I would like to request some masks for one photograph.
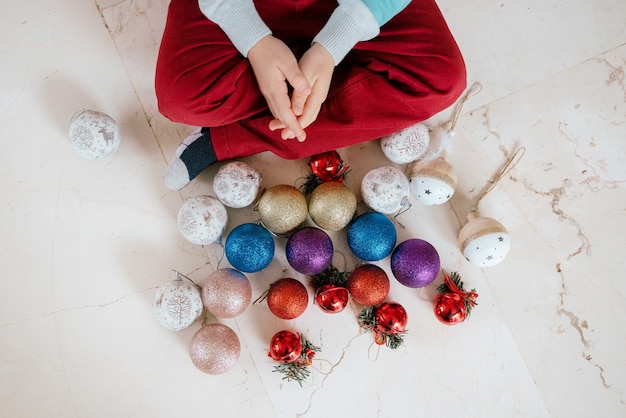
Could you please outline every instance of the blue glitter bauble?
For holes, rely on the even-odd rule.
[[[268,266],[274,257],[275,247],[273,238],[267,230],[259,225],[252,223],[245,223],[234,228],[227,237],[225,244],[225,255],[229,262],[234,268],[243,272],[250,273],[258,272]]]
[[[419,239],[409,239],[398,245],[391,256],[391,270],[396,279],[402,284],[408,287],[415,288],[420,288],[426,286],[435,280],[439,273],[440,269],[440,258],[438,253],[434,247],[426,241]]]
[[[286,246],[286,256],[289,263],[295,270],[303,274],[310,275],[318,274],[327,268],[331,264],[334,250],[333,244],[331,239],[326,232],[318,228],[312,227],[304,227],[295,231],[288,240]]]
[[[391,220],[386,216],[377,212],[367,212],[355,218],[348,228],[347,235],[348,246],[357,258],[367,261],[378,261],[383,259],[391,253],[395,245],[397,236],[395,228]]]

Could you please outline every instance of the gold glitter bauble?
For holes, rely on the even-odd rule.
[[[291,278],[283,278],[271,284],[270,288],[267,295],[267,301],[270,311],[279,318],[288,320],[293,319],[301,315],[305,310],[308,304],[308,293],[304,285],[298,280]]]
[[[260,198],[256,208],[258,210],[260,219],[265,227],[269,230],[277,234],[283,234],[292,231],[305,222],[308,212],[307,202],[304,196],[299,190],[292,186],[286,185],[276,185],[267,189]]]
[[[190,356],[193,363],[198,369],[206,373],[214,375],[223,374],[232,368],[236,363],[240,355],[240,342],[238,337],[234,331],[226,325],[214,323],[203,326],[192,338],[189,349]]]
[[[363,264],[356,268],[351,274],[348,279],[347,284],[348,289],[353,299],[358,303],[368,306],[374,306],[379,304],[384,301],[388,294],[390,289],[390,283],[387,273],[381,268],[372,264]]]
[[[357,200],[352,190],[340,182],[334,181],[330,181],[321,184],[313,190],[309,198],[308,210],[312,220],[322,229],[333,231],[338,231],[346,227],[353,218],[356,212],[357,206]]]

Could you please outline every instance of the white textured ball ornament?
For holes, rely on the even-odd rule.
[[[469,222],[461,229],[458,240],[461,252],[466,259],[471,263],[479,267],[489,267],[500,263],[506,256],[510,249],[511,243],[509,234],[505,227],[499,222],[492,218],[470,216]]]
[[[428,147],[429,143],[429,131],[427,126],[423,123],[419,123],[387,136],[381,139],[381,148],[386,157],[393,162],[399,164],[406,164],[418,160],[424,153]]]
[[[190,282],[180,279],[176,279],[158,288],[155,297],[153,311],[160,324],[167,329],[174,331],[180,331],[186,329],[196,321],[201,315],[203,311],[203,304],[199,288]]]
[[[241,161],[232,161],[220,167],[213,180],[213,189],[216,196],[225,206],[233,208],[243,208],[253,203],[258,193],[262,178],[259,172],[254,169],[246,163]]]
[[[407,178],[401,171],[394,167],[388,166],[384,166],[370,170],[363,178],[361,185],[361,193],[365,203],[373,210],[385,214],[391,214],[409,205],[408,198],[410,191],[409,182]]]
[[[411,195],[417,200],[426,205],[439,205],[448,201],[455,192],[457,184],[457,176],[453,167],[443,158],[440,158],[435,160],[424,163],[417,162],[413,167],[409,177]]]
[[[187,240],[195,244],[204,245],[208,245],[213,243],[220,239],[226,227],[228,216],[225,206],[215,197],[205,195],[189,198],[185,201],[178,214],[178,226],[181,233]]]
[[[116,152],[121,142],[121,137],[119,127],[112,117],[102,112],[90,110],[84,110],[75,114],[71,119],[69,131],[69,139],[74,149],[84,158],[95,160],[106,158]]]

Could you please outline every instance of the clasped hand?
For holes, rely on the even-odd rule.
[[[298,61],[287,45],[282,41],[272,36],[268,35],[255,44],[247,55],[262,93],[274,118],[269,124],[269,129],[273,131],[281,129],[281,139],[296,139],[302,143],[306,138],[305,129],[317,119],[322,103],[326,100],[334,68],[334,59],[322,45],[314,43],[308,51]],[[287,83],[293,88],[291,98],[289,94]]]

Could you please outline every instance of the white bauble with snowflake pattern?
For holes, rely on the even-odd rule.
[[[418,160],[428,148],[430,139],[428,127],[424,123],[419,123],[402,130],[381,138],[381,148],[386,157],[391,161],[398,164],[406,164]]]

